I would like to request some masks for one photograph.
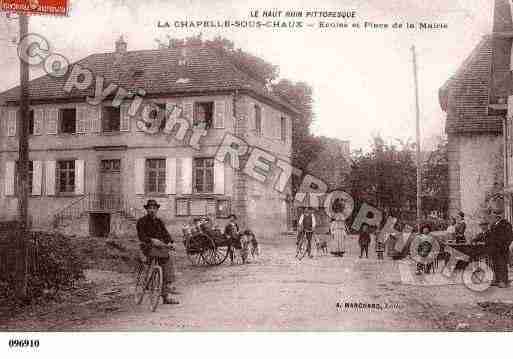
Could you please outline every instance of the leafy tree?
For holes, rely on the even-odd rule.
[[[392,144],[386,144],[381,137],[376,136],[371,151],[365,153],[361,150],[353,153],[353,162],[350,175],[350,191],[357,204],[364,201],[384,211],[386,215],[390,215],[400,218],[409,217],[416,204],[416,168],[412,147],[409,143],[403,144],[398,148]]]
[[[447,140],[442,138],[435,150],[429,153],[428,157],[423,166],[423,183],[422,206],[425,213],[436,211],[446,215],[448,211],[449,197],[448,161]]]

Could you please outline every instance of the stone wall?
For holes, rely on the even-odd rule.
[[[487,206],[487,196],[503,186],[503,155],[502,151],[503,143],[502,136],[488,134],[468,135],[461,134],[456,136],[452,134],[449,140],[449,158],[450,194],[450,212],[453,216],[460,210],[464,212],[468,229],[467,234],[471,236],[479,232],[478,224]]]

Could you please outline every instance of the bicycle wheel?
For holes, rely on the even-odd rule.
[[[163,280],[162,277],[162,268],[159,266],[153,266],[151,270],[150,276],[148,282],[148,289],[150,309],[155,312],[159,304],[162,293]]]
[[[137,271],[136,280],[134,290],[134,300],[136,305],[140,305],[143,301],[146,290],[146,286],[147,270],[146,272],[144,263],[140,262],[138,266]]]
[[[303,259],[306,254],[307,250],[307,246],[308,242],[306,238],[306,235],[304,235],[299,241],[297,247],[297,251],[296,256],[299,260]]]

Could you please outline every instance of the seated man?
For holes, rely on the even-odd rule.
[[[144,255],[148,257],[152,248],[164,245],[165,244],[172,244],[173,241],[162,220],[156,217],[156,214],[160,206],[156,201],[149,199],[144,207],[148,213],[138,220],[136,226],[138,235],[140,242],[140,247]],[[162,295],[164,304],[179,304],[179,302],[167,296],[170,293],[177,294],[175,290],[169,286],[175,281],[174,258],[170,255],[166,258],[158,258],[158,263],[162,268],[163,282]]]

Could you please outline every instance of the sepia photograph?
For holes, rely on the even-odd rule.
[[[509,279],[513,273],[513,84],[513,0],[392,0],[244,1],[222,0],[146,0],[0,0],[0,330],[7,353],[38,350],[48,333],[239,332],[433,333],[506,332],[513,330],[513,290]]]

